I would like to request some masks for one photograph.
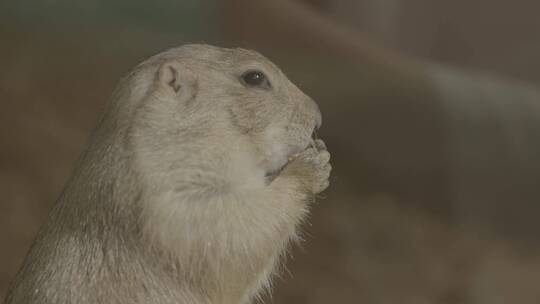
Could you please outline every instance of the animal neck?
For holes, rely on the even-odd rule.
[[[143,212],[142,216],[147,243],[153,245],[153,251],[148,261],[164,261],[160,268],[179,283],[177,288],[183,288],[195,294],[197,298],[213,303],[244,303],[259,286],[263,285],[276,257],[276,246],[263,235],[248,233],[247,230],[257,228],[260,224],[258,196],[266,186],[263,171],[259,168],[248,143],[235,134],[225,134],[218,128],[204,130],[204,125],[184,129],[175,134],[173,145],[155,144],[156,137],[150,137],[154,142],[138,142],[135,150],[138,154],[136,164],[141,173],[144,192],[141,201]],[[153,149],[157,145],[163,148],[158,151]]]

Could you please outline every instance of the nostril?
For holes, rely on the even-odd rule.
[[[308,96],[304,95],[306,98],[305,100],[307,107],[312,114],[315,122],[315,129],[319,129],[321,127],[322,123],[322,116],[319,107],[315,101]]]
[[[314,118],[315,122],[315,128],[314,126],[315,130],[321,129],[320,128],[322,124],[322,117],[320,112],[319,110]]]
[[[316,121],[315,130],[321,129],[320,128],[322,124],[322,120],[321,115],[318,115],[316,119]]]
[[[315,106],[315,118],[314,116],[315,122],[315,128],[316,130],[320,129],[320,128],[322,124],[322,115],[320,110],[317,104],[313,102],[313,103]]]

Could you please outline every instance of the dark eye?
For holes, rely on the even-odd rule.
[[[270,88],[270,84],[266,76],[263,72],[255,70],[251,70],[253,71],[248,71],[244,73],[241,77],[242,78],[242,82],[247,86],[251,87]]]

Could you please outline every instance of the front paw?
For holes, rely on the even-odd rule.
[[[329,178],[331,170],[330,158],[330,154],[327,150],[323,141],[319,139],[316,139],[313,145],[290,159],[289,164],[284,169],[281,174],[285,176],[296,178],[304,187],[306,191],[313,194],[317,194],[325,190],[329,185]]]

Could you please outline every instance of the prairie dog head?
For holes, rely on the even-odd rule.
[[[293,84],[287,78],[274,64],[258,53],[242,49],[229,49],[200,45],[186,45],[158,55],[140,65],[139,70],[142,77],[139,81],[145,85],[136,86],[142,95],[144,105],[138,106],[147,108],[144,119],[146,123],[155,127],[152,141],[166,130],[183,134],[191,133],[200,140],[205,139],[212,144],[212,149],[220,149],[229,156],[237,151],[243,162],[251,162],[267,175],[276,172],[286,164],[289,157],[305,149],[311,141],[312,132],[321,125],[321,114],[316,104]],[[174,138],[166,138],[162,146],[173,144]]]

